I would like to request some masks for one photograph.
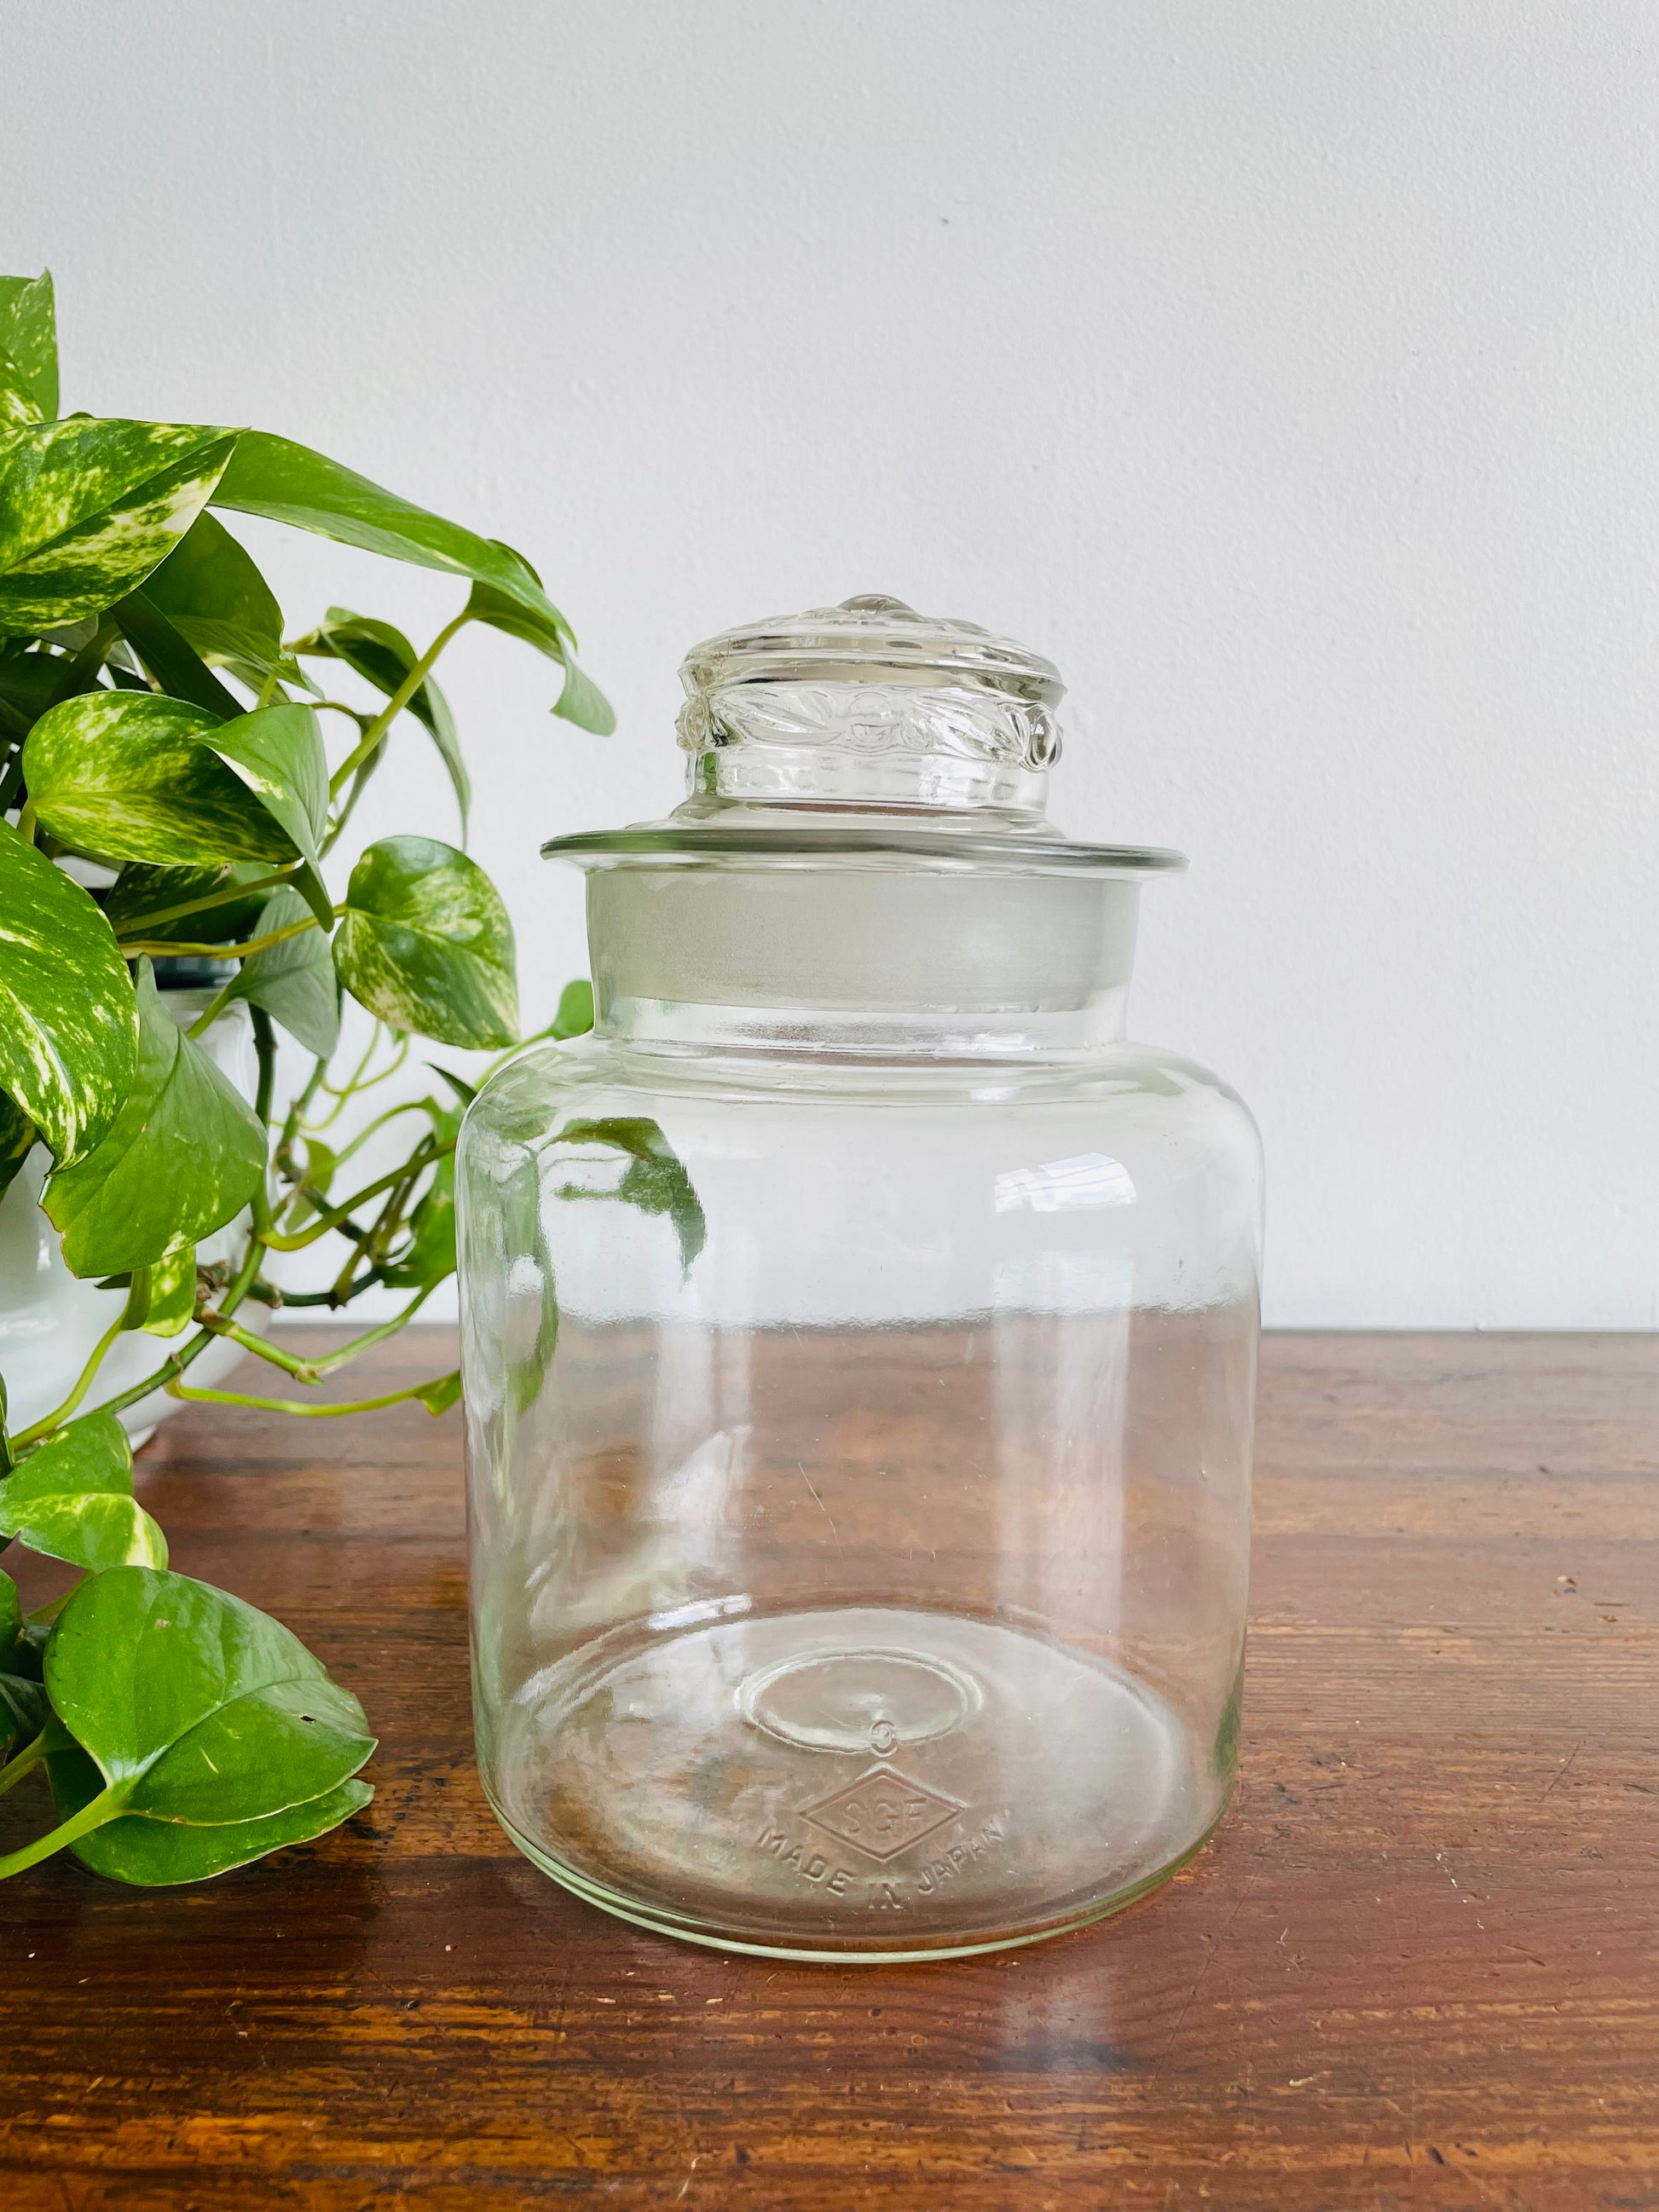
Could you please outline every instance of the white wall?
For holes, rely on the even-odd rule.
[[[623,726],[602,743],[548,719],[545,665],[501,639],[470,634],[447,671],[481,786],[474,847],[507,890],[520,929],[528,1012],[580,962],[578,902],[534,857],[544,835],[659,811],[676,797],[675,665],[686,644],[738,619],[879,588],[1012,632],[1059,660],[1073,689],[1056,812],[1075,834],[1183,846],[1193,873],[1148,896],[1135,1027],[1219,1066],[1255,1104],[1271,1159],[1271,1316],[1300,1323],[1651,1327],[1659,1285],[1659,779],[1655,769],[1659,423],[1659,18],[1620,0],[469,0],[243,8],[218,0],[10,0],[0,80],[0,266],[58,273],[71,406],[278,428],[525,549],[573,618]],[[257,531],[297,619],[331,598],[434,629],[455,600],[437,580]],[[445,793],[411,730],[375,826],[445,828]]]

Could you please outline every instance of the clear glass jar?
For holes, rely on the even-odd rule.
[[[597,1025],[588,1038],[526,1052],[500,1072],[467,1114],[458,1157],[477,1728],[483,1784],[509,1835],[544,1869],[591,1901],[664,1933],[781,1957],[876,1959],[989,1950],[1072,1928],[1130,1902],[1194,1854],[1223,1813],[1233,1780],[1245,1619],[1260,1229],[1260,1152],[1248,1112],[1218,1078],[1122,1036],[1139,884],[1176,855],[1066,842],[1042,816],[1061,684],[1049,663],[964,623],[924,621],[893,600],[868,599],[714,639],[685,664],[691,799],[663,823],[550,844],[586,870]]]

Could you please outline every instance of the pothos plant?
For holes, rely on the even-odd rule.
[[[553,713],[595,732],[612,728],[611,709],[574,660],[572,631],[523,557],[285,440],[260,431],[60,415],[52,287],[48,276],[0,283],[0,1189],[39,1145],[51,1156],[42,1201],[70,1271],[125,1296],[64,1402],[11,1435],[0,1390],[0,1535],[85,1571],[65,1600],[26,1620],[12,1579],[0,1572],[0,1792],[44,1768],[59,1821],[0,1863],[3,1877],[67,1845],[102,1873],[143,1884],[197,1880],[326,1832],[369,1798],[359,1772],[374,1747],[361,1707],[287,1630],[239,1599],[169,1571],[164,1534],[134,1497],[131,1451],[117,1415],[153,1392],[330,1417],[416,1399],[436,1414],[459,1395],[455,1373],[346,1404],[193,1388],[189,1371],[207,1346],[227,1338],[304,1390],[407,1323],[455,1267],[452,1160],[466,1081],[384,1115],[343,1142],[339,1115],[401,1065],[414,1039],[500,1053],[520,1042],[513,933],[496,888],[460,846],[420,835],[384,837],[362,853],[337,902],[325,868],[405,716],[439,750],[465,832],[469,777],[434,664],[463,627],[480,623],[535,647],[561,672]],[[222,513],[258,515],[461,579],[465,603],[422,651],[388,623],[337,608],[304,635],[287,638],[276,599]],[[247,1325],[252,1306],[348,1306],[374,1285],[405,1294],[396,1316],[318,1357],[306,1358]],[[249,1008],[258,1080],[250,1102],[198,1041],[237,1001]],[[283,1293],[271,1279],[275,1261],[333,1235],[348,1255],[327,1288]],[[211,961],[217,988],[186,1028],[168,1011],[154,963]],[[100,1370],[115,1339],[133,1331],[155,1340],[154,1368],[130,1387],[100,1395]],[[368,1135],[394,1120],[416,1131],[398,1164],[351,1189],[350,1162]],[[375,1018],[368,1048],[343,1081],[332,1076],[343,990]],[[279,1109],[277,1030],[312,1056],[309,1076]],[[573,984],[544,1035],[571,1036],[591,1024],[591,994]],[[366,681],[372,708],[329,696],[328,672],[343,665]],[[652,1173],[652,1147],[632,1126],[597,1134]],[[203,1243],[233,1224],[230,1258],[207,1262]]]

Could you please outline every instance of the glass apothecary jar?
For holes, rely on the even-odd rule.
[[[586,1899],[667,1934],[778,1956],[878,1959],[989,1950],[1074,1927],[1133,1900],[1194,1853],[1222,1814],[1233,1781],[1245,1620],[1260,1216],[1259,1146],[1247,1111],[1221,1081],[1180,1057],[1125,1042],[1124,1016],[1140,886],[1176,855],[1066,842],[1042,816],[1061,685],[1051,664],[975,629],[872,597],[714,639],[683,670],[691,797],[664,822],[556,841],[544,849],[586,870],[596,1028],[575,1043],[526,1051],[497,1074],[467,1114],[458,1157],[477,1730],[483,1783],[508,1834],[535,1863]]]

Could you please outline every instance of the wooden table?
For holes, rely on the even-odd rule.
[[[1217,1842],[1151,1901],[1092,1931],[998,1959],[886,1969],[782,1968],[680,1947],[612,1922],[569,1899],[511,1851],[487,1812],[470,1763],[458,1420],[413,1412],[337,1425],[185,1412],[140,1461],[181,1567],[239,1590],[289,1620],[363,1698],[384,1736],[368,1813],[325,1842],[193,1891],[118,1891],[60,1859],[0,1890],[0,2206],[11,2212],[262,2206],[334,2212],[407,2200],[429,2212],[577,2204],[793,2212],[1022,2212],[1184,2205],[1279,2212],[1400,2207],[1659,2208],[1659,1348],[1651,1338],[1279,1335],[1266,1356],[1243,1790]],[[33,1784],[0,1808],[0,1850],[39,1820]],[[448,1364],[429,1339],[381,1359],[386,1377]]]

